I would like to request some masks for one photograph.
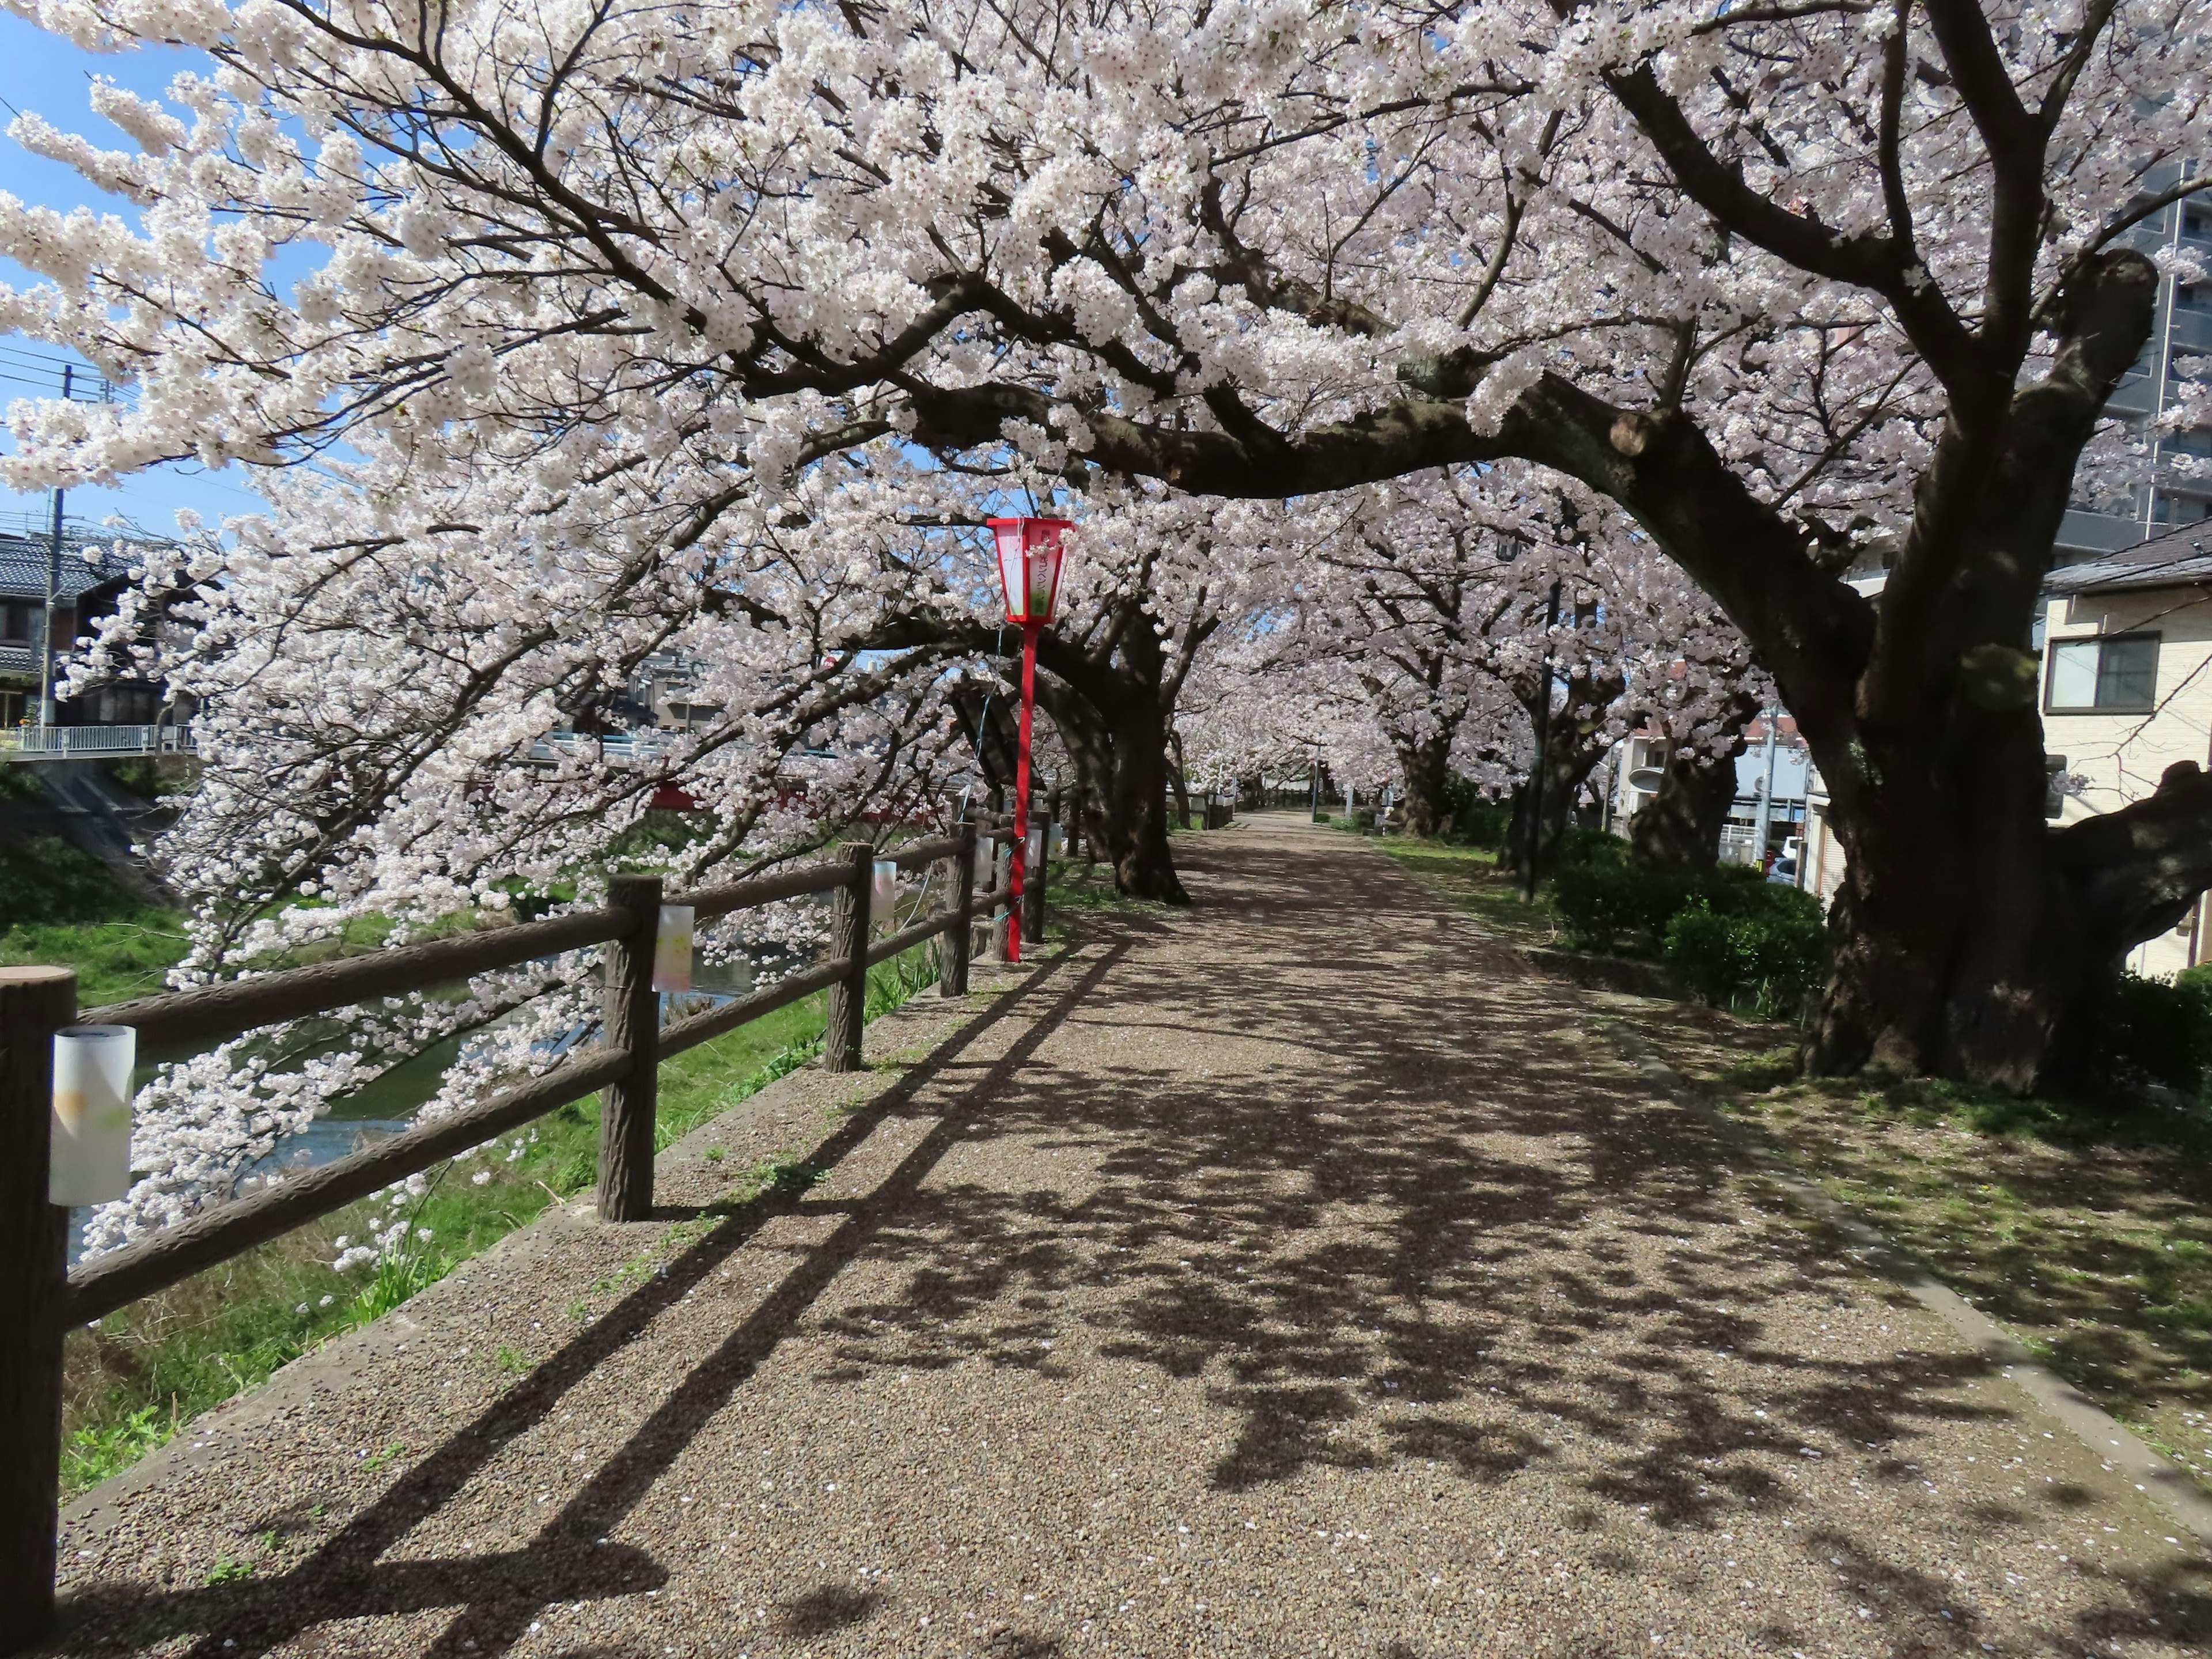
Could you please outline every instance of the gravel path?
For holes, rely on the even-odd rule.
[[[699,1134],[664,1164],[665,1213],[633,1227],[553,1218],[201,1425],[190,1442],[76,1506],[65,1528],[67,1654],[434,1656],[1297,1656],[2201,1655],[2212,1642],[2207,1565],[2146,1504],[1933,1321],[1779,1209],[1718,1142],[1578,1023],[1583,1004],[1485,945],[1369,847],[1267,819],[1177,844],[1197,905],[1188,915],[1087,916],[1075,947],[955,1009],[919,998],[894,1028],[921,1063],[848,1079],[798,1074]],[[732,1209],[729,1170],[827,1137],[824,1177],[788,1202]]]

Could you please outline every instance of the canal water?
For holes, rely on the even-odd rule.
[[[456,1035],[390,1068],[360,1089],[336,1102],[326,1115],[280,1140],[272,1151],[241,1170],[241,1183],[277,1172],[295,1173],[345,1157],[410,1128],[420,1107],[435,1095],[447,1071],[465,1051],[470,1037]],[[663,1022],[733,1000],[750,991],[756,983],[757,964],[743,959],[729,963],[695,963],[692,992],[663,994]],[[69,1260],[74,1264],[82,1252],[82,1229],[91,1212],[82,1208],[73,1212]],[[548,1048],[556,1055],[589,1036],[592,1028],[580,1023]],[[153,1079],[155,1066],[142,1066],[136,1079],[140,1087]]]

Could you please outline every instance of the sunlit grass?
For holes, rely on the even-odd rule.
[[[1520,884],[1496,850],[1395,835],[1367,838],[1439,896],[1474,915],[1491,933],[1511,944],[1551,945],[1557,938],[1556,919],[1547,894],[1540,890],[1534,902],[1524,899]]]
[[[161,992],[167,971],[183,956],[186,943],[180,918],[167,911],[143,907],[121,918],[97,921],[21,926],[0,934],[0,966],[44,965],[72,968],[78,975],[78,1006],[84,1009]]]
[[[2166,1447],[2212,1488],[2212,1113],[2149,1105],[2118,1111],[2040,1097],[2014,1098],[1940,1080],[1799,1079],[1794,1050],[1718,1055],[1649,1018],[1638,1023],[1686,1071],[1694,1071],[1725,1109],[1758,1124],[1799,1170],[1869,1218],[1977,1306],[2012,1328],[2058,1373]]]

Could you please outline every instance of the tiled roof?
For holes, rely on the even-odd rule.
[[[138,565],[127,553],[119,557],[105,544],[65,542],[59,563],[58,597],[64,602],[70,601],[88,590],[128,576]],[[0,534],[0,597],[44,599],[50,570],[51,546],[45,539]]]
[[[2054,569],[2045,580],[2045,592],[2060,594],[2130,589],[2200,586],[2212,583],[2212,520],[2185,526],[2122,550]]]

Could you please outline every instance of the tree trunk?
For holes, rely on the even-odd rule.
[[[1177,905],[1189,902],[1176,872],[1168,834],[1169,753],[1170,725],[1156,696],[1135,682],[1139,676],[1110,672],[1085,672],[1081,687],[1040,676],[1038,701],[1054,718],[1088,794],[1097,847],[1115,869],[1117,890],[1126,895]]]
[[[1403,800],[1405,833],[1417,837],[1433,838],[1449,823],[1451,810],[1448,794],[1449,774],[1448,757],[1451,740],[1447,737],[1432,737],[1422,742],[1399,749],[1398,754],[1404,781]]]
[[[1115,871],[1117,890],[1127,896],[1177,905],[1190,902],[1175,868],[1168,833],[1167,808],[1169,775],[1166,720],[1150,700],[1133,699],[1115,709],[1113,722],[1115,768],[1110,788],[1107,848]]]
[[[2067,337],[2046,380],[1993,392],[1986,407],[1950,416],[1921,483],[1911,530],[1881,599],[1881,623],[1840,713],[1835,687],[1815,687],[1809,726],[1789,678],[1782,685],[1832,791],[1830,819],[1846,852],[1846,876],[1831,917],[1833,975],[1808,1058],[1820,1070],[1934,1071],[2008,1091],[2033,1089],[2067,1005],[2124,949],[2156,932],[2184,891],[2200,890],[2212,867],[2212,797],[2195,766],[2172,769],[2154,799],[2054,834],[2043,816],[2045,781],[2038,659],[2025,648],[2074,470],[2104,400],[2149,332],[2155,276],[2139,254],[2102,255],[2069,297]]]
[[[1169,775],[1176,802],[1176,827],[1187,831],[1192,828],[1191,803],[1180,737],[1170,726],[1169,735],[1173,751],[1173,759]]]
[[[1632,819],[1630,828],[1631,859],[1638,867],[1654,870],[1705,872],[1716,866],[1722,830],[1736,793],[1736,760],[1745,752],[1748,724],[1759,710],[1755,700],[1739,695],[1724,715],[1735,737],[1722,756],[1680,745],[1670,750],[1656,795]]]
[[[1540,879],[1553,870],[1579,792],[1609,747],[1598,722],[1577,719],[1575,710],[1588,707],[1604,708],[1620,695],[1622,686],[1617,676],[1607,673],[1593,679],[1578,669],[1565,682],[1563,703],[1547,720],[1540,822],[1537,827],[1534,848],[1536,872]],[[1528,878],[1530,843],[1528,832],[1529,791],[1525,784],[1514,792],[1507,851],[1512,870],[1525,881]],[[1514,690],[1534,726],[1537,716],[1536,690],[1534,682]]]
[[[2062,872],[2042,811],[2045,784],[2039,727],[2032,706],[2019,711],[1936,714],[1920,732],[1893,732],[1862,750],[1882,787],[1856,791],[1844,810],[1829,816],[1845,852],[1845,874],[1831,915],[1832,981],[1808,1056],[1820,1071],[1938,1072],[2014,1091],[2032,1089],[2065,1003],[2081,988],[2087,941],[2079,896]]]

